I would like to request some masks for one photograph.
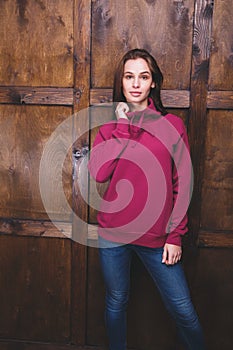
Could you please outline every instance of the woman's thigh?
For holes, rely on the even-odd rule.
[[[137,253],[143,262],[146,268],[149,272],[154,280],[167,307],[171,312],[177,309],[181,308],[183,313],[192,311],[192,304],[190,300],[190,295],[184,272],[181,263],[176,263],[178,264],[168,266],[162,263],[162,257],[163,249],[149,248],[140,247],[137,251]]]
[[[131,263],[132,253],[131,249],[126,245],[119,245],[105,240],[99,237],[99,255],[101,267],[105,283],[107,290],[122,291],[128,291],[130,282],[130,267]]]

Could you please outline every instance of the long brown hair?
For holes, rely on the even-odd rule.
[[[168,113],[164,107],[161,98],[161,89],[163,81],[163,76],[161,71],[156,61],[152,55],[148,51],[141,49],[136,48],[127,52],[122,58],[119,63],[115,72],[114,80],[113,93],[113,102],[126,102],[125,95],[124,97],[122,86],[122,81],[124,73],[124,67],[126,62],[131,59],[136,59],[140,58],[144,59],[147,63],[151,72],[153,82],[155,82],[155,88],[151,88],[150,92],[149,97],[151,97],[157,110],[163,115],[165,115]]]

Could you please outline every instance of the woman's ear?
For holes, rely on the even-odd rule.
[[[151,87],[151,88],[155,88],[155,82],[152,82]]]

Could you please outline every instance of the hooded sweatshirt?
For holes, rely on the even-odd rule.
[[[187,134],[182,120],[177,116],[170,114],[163,116],[156,110],[153,102],[150,98],[148,107],[142,111],[131,112],[127,113],[128,120],[123,118],[109,122],[101,126],[93,144],[88,165],[91,176],[98,182],[102,183],[108,181],[108,186],[101,201],[97,216],[98,224],[98,235],[110,241],[125,244],[134,244],[149,247],[163,247],[165,243],[181,246],[181,236],[187,232],[187,211],[191,196],[192,186],[192,166],[190,158]]]

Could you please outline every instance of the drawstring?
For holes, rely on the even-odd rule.
[[[134,112],[130,115],[132,115],[132,118],[130,120],[130,133],[132,134],[133,138],[135,141],[132,145],[132,147],[135,147],[138,141],[137,140],[137,136],[141,133],[142,129],[141,127],[142,125],[145,113],[145,111],[144,110],[139,119],[138,124],[133,124],[134,121],[137,116],[136,112]],[[128,114],[129,116],[130,114],[130,113]]]
[[[132,115],[132,117],[130,119],[130,127],[132,127],[131,129],[135,127],[135,130],[139,129],[140,130],[142,125],[145,113],[145,112],[144,110],[140,117],[138,124],[136,124],[134,125],[133,123],[135,119],[137,116],[136,112],[131,112],[127,113],[128,116]],[[137,131],[133,131],[134,133]]]

